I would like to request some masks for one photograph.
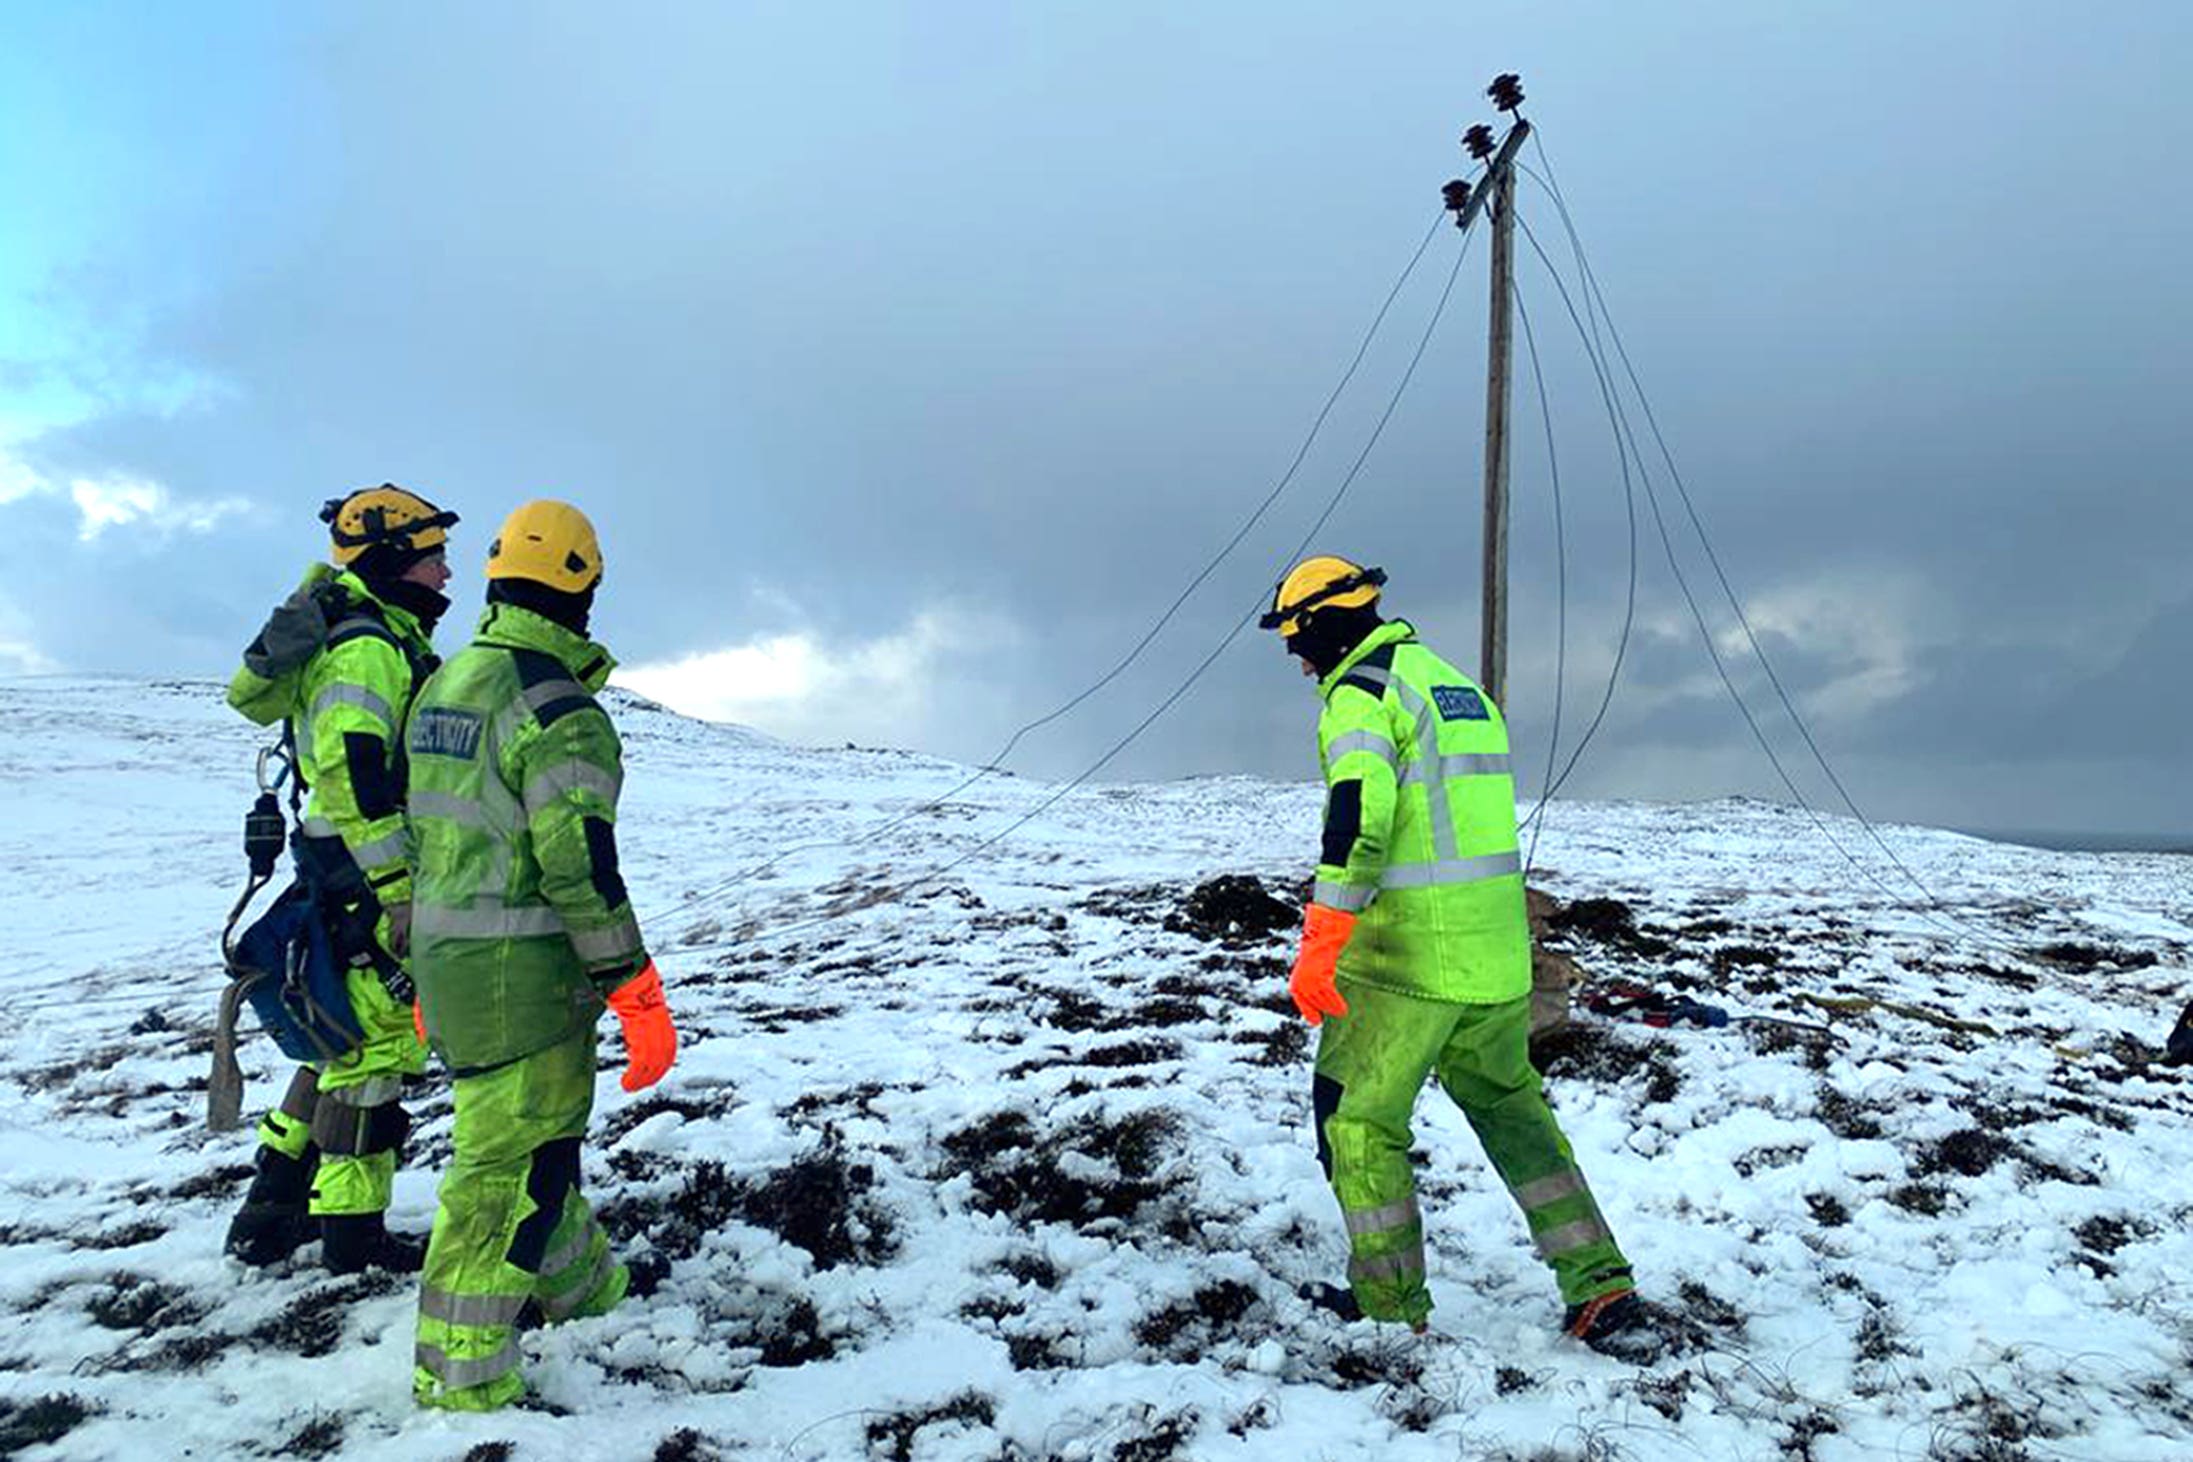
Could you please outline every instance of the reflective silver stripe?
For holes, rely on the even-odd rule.
[[[414,819],[427,818],[451,821],[469,827],[485,830],[489,827],[487,811],[480,803],[449,793],[422,791],[412,793],[408,800],[408,812]]]
[[[528,714],[522,702],[514,701],[490,722],[478,788],[479,804],[485,811],[490,829],[499,834],[490,840],[491,862],[476,892],[507,895],[513,875],[516,838],[526,819],[515,793],[504,782],[500,774],[502,749],[519,730]]]
[[[611,1271],[614,1262],[605,1246],[582,1280],[567,1291],[557,1296],[543,1296],[540,1301],[544,1314],[552,1321],[560,1321],[567,1318],[593,1296]]]
[[[1344,912],[1357,913],[1368,907],[1378,891],[1376,887],[1350,885],[1320,880],[1313,885],[1312,901]]]
[[[523,803],[529,815],[538,815],[541,810],[572,790],[592,791],[614,806],[621,792],[621,778],[591,763],[574,759],[543,768],[527,778],[523,793]]]
[[[330,1088],[325,1082],[334,1076],[331,1072],[322,1082],[319,1093],[321,1100],[355,1108],[372,1108],[385,1105],[398,1099],[401,1092],[401,1077],[391,1074],[377,1075],[355,1085]]]
[[[340,684],[330,687],[321,693],[307,713],[307,721],[318,717],[332,706],[343,704],[355,706],[373,716],[385,726],[394,728],[395,718],[386,700],[374,692],[359,686]]]
[[[515,699],[495,714],[489,725],[489,749],[484,758],[489,766],[497,765],[499,748],[509,743],[530,714],[522,699]]]
[[[466,1389],[491,1382],[517,1369],[523,1359],[513,1336],[493,1355],[481,1359],[460,1361],[452,1360],[438,1347],[422,1343],[415,1346],[415,1363],[431,1372],[445,1386],[454,1390]]]
[[[1504,753],[1462,753],[1439,757],[1436,762],[1438,780],[1469,776],[1512,776],[1511,755]],[[1402,786],[1424,780],[1424,763],[1420,760],[1403,769],[1398,779]]]
[[[1595,1215],[1547,1231],[1534,1237],[1534,1241],[1541,1255],[1549,1260],[1595,1243],[1611,1241],[1611,1233],[1599,1217]]]
[[[1360,730],[1346,733],[1336,738],[1327,750],[1327,764],[1339,761],[1344,756],[1358,752],[1368,752],[1378,757],[1391,768],[1399,765],[1399,753],[1387,738],[1374,732]]]
[[[560,935],[565,932],[564,922],[554,909],[545,905],[514,908],[496,906],[457,908],[415,903],[412,936],[415,943],[424,938],[521,938]]]
[[[1411,1197],[1373,1209],[1357,1211],[1343,1210],[1343,1216],[1349,1235],[1355,1236],[1401,1229],[1419,1225],[1421,1220],[1416,1200]]]
[[[1350,668],[1343,674],[1342,679],[1353,677],[1373,682],[1382,688],[1392,683],[1392,676],[1389,670],[1365,664],[1359,664]]]
[[[1398,1278],[1422,1274],[1424,1270],[1424,1255],[1421,1245],[1414,1245],[1391,1254],[1351,1260],[1348,1267],[1348,1276],[1352,1284],[1367,1280]]]
[[[539,1273],[545,1279],[553,1278],[577,1263],[584,1255],[596,1234],[600,1232],[599,1223],[589,1215],[588,1221],[559,1249],[544,1256]]]
[[[425,1286],[421,1290],[419,1312],[422,1316],[453,1325],[482,1327],[513,1324],[524,1307],[527,1297],[507,1295],[460,1295],[432,1286]]]
[[[1396,679],[1392,684],[1404,707],[1414,718],[1417,740],[1417,763],[1425,768],[1439,763],[1438,734],[1439,719],[1430,703],[1404,680]],[[1442,782],[1429,784],[1427,797],[1435,858],[1443,860],[1457,859],[1459,852],[1451,806]]]
[[[487,835],[489,864],[472,893],[477,899],[498,899],[508,895],[514,856],[512,845],[520,822],[515,802],[491,773],[487,782],[496,795],[484,802],[449,793],[415,791],[409,799],[409,811],[414,821],[423,818],[450,822]],[[507,807],[501,821],[497,814]]]
[[[642,946],[641,936],[636,919],[628,909],[624,916],[615,924],[606,928],[586,931],[574,931],[571,935],[571,942],[580,959],[591,966],[603,964],[621,957],[636,954]]]
[[[338,829],[332,821],[315,815],[305,817],[300,824],[300,830],[305,836],[316,838],[341,837]]]
[[[573,680],[553,680],[524,689],[521,698],[528,708],[536,712],[555,701],[576,697],[592,702],[592,697],[585,687]]]
[[[1518,1205],[1527,1211],[1538,1209],[1587,1190],[1582,1174],[1577,1169],[1569,1169],[1524,1184],[1512,1190]]]
[[[1520,850],[1463,859],[1455,859],[1426,864],[1390,867],[1381,874],[1380,888],[1407,888],[1474,883],[1518,874],[1523,870]]]
[[[405,833],[400,830],[366,844],[351,849],[353,860],[363,869],[376,869],[392,863],[409,862],[409,844]]]

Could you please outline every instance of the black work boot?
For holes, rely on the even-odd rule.
[[[224,1242],[224,1251],[249,1266],[262,1267],[281,1262],[315,1235],[307,1210],[311,1180],[316,1165],[312,1151],[297,1159],[262,1144],[255,1159],[255,1173],[242,1206],[233,1219]]]
[[[1668,1344],[1652,1313],[1632,1290],[1622,1290],[1566,1307],[1562,1329],[1599,1353],[1632,1364],[1649,1365],[1659,1359]]]
[[[319,1221],[324,1245],[323,1262],[330,1273],[347,1276],[373,1267],[394,1273],[418,1273],[423,1267],[425,1240],[388,1232],[382,1213],[341,1215],[324,1215]]]

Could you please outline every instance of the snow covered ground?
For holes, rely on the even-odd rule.
[[[1755,1018],[1712,1031],[1581,1021],[1547,1056],[1556,1107],[1646,1290],[1678,1316],[1687,1344],[1642,1372],[1556,1337],[1557,1297],[1459,1115],[1428,1092],[1417,1127],[1438,1313],[1423,1340],[1329,1322],[1292,1297],[1299,1282],[1338,1275],[1343,1241],[1307,1131],[1308,1040],[1283,994],[1293,910],[1192,892],[1218,875],[1252,875],[1291,907],[1315,842],[1316,789],[1232,779],[1085,790],[939,881],[906,889],[1037,802],[1046,789],[1005,775],[861,842],[963,778],[962,768],[894,751],[799,749],[619,699],[631,766],[622,841],[685,1042],[676,1071],[655,1091],[626,1097],[607,1041],[586,1182],[647,1292],[611,1316],[528,1337],[531,1408],[483,1418],[416,1414],[409,1401],[411,1294],[404,1283],[241,1271],[219,1253],[251,1138],[203,1131],[203,1086],[220,971],[213,936],[238,885],[253,736],[205,683],[0,681],[0,984],[12,1014],[0,1036],[0,1456],[78,1457],[1118,1459],[2180,1458],[2193,1454],[2193,1112],[2183,1074],[2149,1063],[2186,990],[2193,935],[2193,858],[2037,853],[1916,828],[1886,834],[1944,908],[1923,913],[1857,874],[1801,813],[1766,805],[1557,804],[1532,881],[1571,905],[1556,934],[1597,980],[1643,979]],[[392,1217],[423,1230],[448,1142],[448,1095],[430,1081]],[[245,1048],[253,1109],[279,1095],[278,1054],[256,1037]],[[1851,822],[1828,828],[1893,890],[1905,885]]]

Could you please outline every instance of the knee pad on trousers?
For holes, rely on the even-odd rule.
[[[264,1147],[291,1159],[304,1159],[311,1148],[311,1128],[318,1100],[317,1073],[308,1067],[300,1067],[295,1073],[278,1106],[264,1115],[258,1127],[257,1136]]]
[[[526,1182],[526,1191],[536,1210],[518,1225],[506,1256],[508,1263],[527,1272],[538,1274],[546,1254],[548,1243],[561,1218],[568,1193],[579,1187],[581,1139],[574,1137],[549,1142],[534,1151]]]
[[[312,1122],[312,1140],[322,1153],[340,1157],[366,1157],[400,1150],[408,1134],[411,1120],[399,1102],[391,1101],[375,1107],[355,1107],[323,1094],[315,1109]]]

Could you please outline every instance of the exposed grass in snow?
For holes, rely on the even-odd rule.
[[[309,1263],[248,1275],[218,1253],[251,1142],[200,1130],[218,962],[209,940],[235,888],[251,739],[207,687],[29,681],[0,686],[3,987],[19,1015],[0,1039],[0,1457],[334,1456],[368,1458],[1352,1458],[2181,1458],[2192,1448],[2193,1090],[2153,1049],[2185,994],[2193,859],[2032,853],[1920,829],[1890,831],[1959,927],[1890,899],[1843,864],[1798,815],[1763,803],[1559,805],[1548,822],[1538,882],[1568,903],[1553,936],[1596,980],[1633,979],[1724,1006],[1741,1018],[1718,1031],[1584,1021],[1541,1052],[1558,1111],[1619,1236],[1683,1342],[1643,1372],[1557,1337],[1558,1299],[1460,1116],[1428,1091],[1416,1129],[1437,1311],[1426,1339],[1331,1323],[1294,1298],[1299,1283],[1336,1276],[1344,1248],[1307,1131],[1308,1042],[1283,989],[1318,794],[1241,779],[1089,790],[939,884],[893,892],[987,836],[1040,794],[1007,776],[865,845],[848,841],[954,785],[960,769],[897,753],[802,750],[628,705],[627,869],[686,1041],[672,1077],[638,1098],[618,1092],[608,1040],[585,1180],[636,1281],[616,1315],[528,1336],[531,1405],[490,1419],[417,1415],[408,1402],[412,1287],[380,1276],[332,1281]],[[448,1095],[431,1081],[409,1100],[419,1122],[394,1209],[399,1227],[424,1228],[448,1138]],[[278,1096],[280,1065],[263,1041],[246,1051],[255,1104]],[[786,846],[782,865],[718,888]]]

